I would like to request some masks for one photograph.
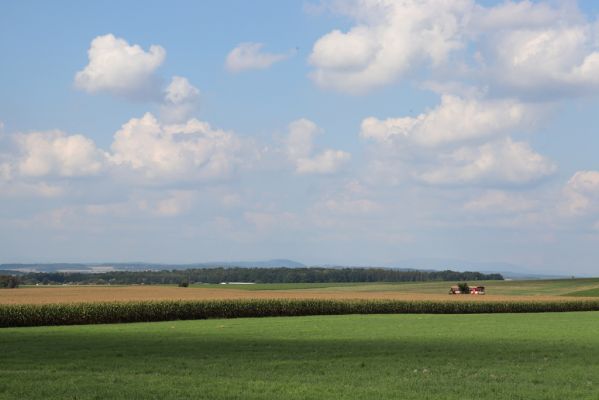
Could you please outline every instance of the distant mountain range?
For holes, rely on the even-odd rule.
[[[227,267],[258,268],[272,268],[277,267],[298,268],[307,267],[303,264],[295,261],[283,259],[272,259],[274,260],[259,261],[213,262],[182,264],[145,263],[141,262],[125,263],[29,263],[28,264],[22,263],[0,264],[0,271],[8,272],[12,271],[21,272],[86,272],[93,273],[113,271],[134,271],[183,269],[204,268]]]
[[[509,263],[493,262],[476,262],[467,260],[432,258],[420,258],[416,259],[407,259],[393,264],[393,268],[405,268],[423,270],[443,270],[447,269],[459,271],[475,271],[483,273],[500,273],[504,278],[517,280],[532,279],[559,279],[571,276],[565,275],[551,274],[533,271],[526,267]]]

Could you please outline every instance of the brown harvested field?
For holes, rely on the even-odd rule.
[[[541,295],[537,296],[503,295],[486,295],[482,296],[417,293],[403,293],[395,291],[358,291],[348,290],[340,291],[329,288],[318,289],[274,290],[253,290],[206,288],[183,288],[168,286],[68,286],[64,287],[22,288],[11,290],[0,290],[0,304],[43,304],[56,303],[129,301],[160,300],[201,300],[224,299],[271,299],[275,298],[302,299],[386,299],[409,300],[484,301],[563,301],[574,299],[562,296]],[[579,296],[576,300],[585,300]]]

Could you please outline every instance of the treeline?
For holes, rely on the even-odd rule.
[[[97,273],[70,273],[66,272],[44,273],[28,273],[19,277],[19,281],[23,284],[31,285],[40,284],[166,284],[199,283],[244,282],[259,283],[321,283],[344,282],[405,282],[503,280],[502,274],[484,274],[479,272],[435,271],[401,270],[378,268],[203,268],[199,269],[151,271],[120,271]]]
[[[13,288],[17,288],[19,284],[19,280],[16,276],[8,275],[0,275],[0,289],[6,288],[10,289]]]

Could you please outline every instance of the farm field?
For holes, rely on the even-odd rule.
[[[395,283],[347,283],[231,285],[196,285],[186,288],[165,285],[147,286],[55,286],[26,287],[9,290],[0,290],[0,304],[33,304],[114,301],[242,299],[253,298],[269,299],[276,298],[305,299],[373,299],[417,300],[478,301],[533,301],[564,300],[571,296],[578,298],[584,297],[595,298],[599,295],[599,279],[595,278],[581,279],[513,281],[493,281],[475,282],[486,286],[488,295],[482,296],[451,296],[446,293],[453,282]]]
[[[598,399],[599,380],[599,312],[573,313],[445,315],[365,315],[187,321],[152,323],[0,329],[0,399],[9,399],[194,398],[201,399],[346,399],[365,398],[388,399],[452,399],[475,398],[510,399]]]

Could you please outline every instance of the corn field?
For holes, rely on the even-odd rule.
[[[179,320],[226,318],[290,316],[361,314],[397,314],[408,313],[431,314],[505,313],[591,311],[599,311],[599,300],[531,302],[467,302],[375,300],[330,300],[308,299],[244,299],[240,300],[112,302],[92,303],[42,304],[16,304],[0,305],[0,327],[14,327],[113,323],[145,322]]]

